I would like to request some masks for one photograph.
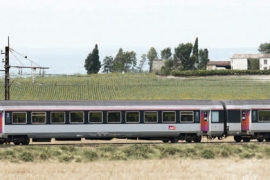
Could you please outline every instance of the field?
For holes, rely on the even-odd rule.
[[[140,179],[145,180],[167,180],[192,179],[225,180],[229,179],[234,180],[244,179],[245,180],[266,180],[270,178],[269,166],[270,160],[235,160],[231,159],[205,160],[181,160],[165,159],[163,160],[148,160],[116,161],[97,162],[85,163],[25,163],[17,164],[0,162],[0,173],[1,179],[10,180],[44,180],[59,179],[72,180],[76,179],[81,180],[87,179],[100,180],[136,180]]]
[[[171,78],[157,77],[153,74],[99,74],[97,75],[80,75],[66,76],[36,77],[34,83],[32,83],[32,77],[25,78],[21,77],[11,78],[10,95],[10,100],[169,100],[192,99],[211,99],[215,100],[226,99],[270,99],[270,75],[260,76],[223,76],[203,77]],[[4,79],[1,79],[0,91],[4,92]],[[4,100],[4,93],[1,93],[0,99]]]
[[[106,145],[95,147],[88,147],[77,145],[42,146],[33,146],[21,147],[19,146],[0,149],[0,175],[2,179],[25,179],[29,180],[36,179],[115,179],[153,179],[157,180],[168,179],[268,179],[270,175],[268,168],[270,161],[270,148],[268,144],[260,144],[252,143],[237,145],[225,144],[220,145],[212,144],[159,144],[155,145],[139,144],[133,144],[124,146]]]

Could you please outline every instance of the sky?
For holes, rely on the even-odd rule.
[[[49,66],[54,70],[59,66],[66,65],[67,69],[73,73],[78,73],[83,71],[84,60],[92,50],[98,43],[101,62],[105,56],[115,56],[119,49],[122,48],[126,51],[136,51],[138,60],[142,54],[146,54],[151,47],[155,47],[160,55],[160,51],[169,46],[172,50],[180,44],[189,42],[194,43],[197,36],[199,40],[199,48],[208,48],[211,59],[229,59],[230,54],[226,55],[219,51],[226,49],[232,53],[233,49],[238,49],[237,53],[258,53],[257,50],[261,43],[270,42],[269,32],[270,32],[270,0],[135,0],[46,0],[0,0],[0,20],[1,24],[0,33],[0,46],[2,50],[7,44],[8,35],[10,39],[10,46],[17,51],[26,54],[39,64]],[[61,64],[52,63],[60,60],[65,62]],[[80,62],[82,66],[74,66]]]

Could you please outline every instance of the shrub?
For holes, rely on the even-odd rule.
[[[34,156],[29,152],[24,152],[20,155],[20,159],[25,162],[33,162],[34,160]]]
[[[206,159],[214,159],[215,157],[215,155],[213,151],[208,149],[206,149],[202,151],[202,157]]]
[[[84,150],[83,153],[83,155],[87,160],[92,161],[97,160],[99,156],[98,155],[95,151],[89,150]]]
[[[59,162],[69,162],[73,160],[75,158],[73,156],[63,155],[58,158]]]
[[[140,144],[142,145],[135,144],[125,148],[123,151],[126,155],[128,157],[132,157],[136,159],[149,159],[152,153],[154,153],[153,149],[148,145],[144,145]]]

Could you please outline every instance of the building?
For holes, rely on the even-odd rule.
[[[231,61],[210,61],[207,63],[206,70],[220,70],[231,69]]]
[[[234,54],[231,59],[231,69],[236,70],[246,70],[250,69],[250,61],[251,59],[260,61],[259,62],[259,69],[262,70],[266,70],[270,69],[270,54]]]
[[[166,61],[160,60],[154,60],[153,63],[153,72],[157,73],[161,71],[162,66],[166,65],[163,63]]]

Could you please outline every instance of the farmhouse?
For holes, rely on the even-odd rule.
[[[159,72],[160,72],[160,71],[162,67],[162,66],[166,65],[163,63],[166,61],[160,60],[154,60],[153,63],[153,72],[156,72],[154,73]]]
[[[220,70],[225,69],[223,70],[227,69],[231,69],[231,62],[229,61],[210,61],[207,63],[206,70]]]
[[[266,70],[270,69],[270,54],[234,54],[231,58],[231,69],[236,70],[242,70],[253,69]],[[255,68],[251,66],[256,66],[256,61],[257,61],[258,67]],[[254,63],[255,65],[253,65]]]

